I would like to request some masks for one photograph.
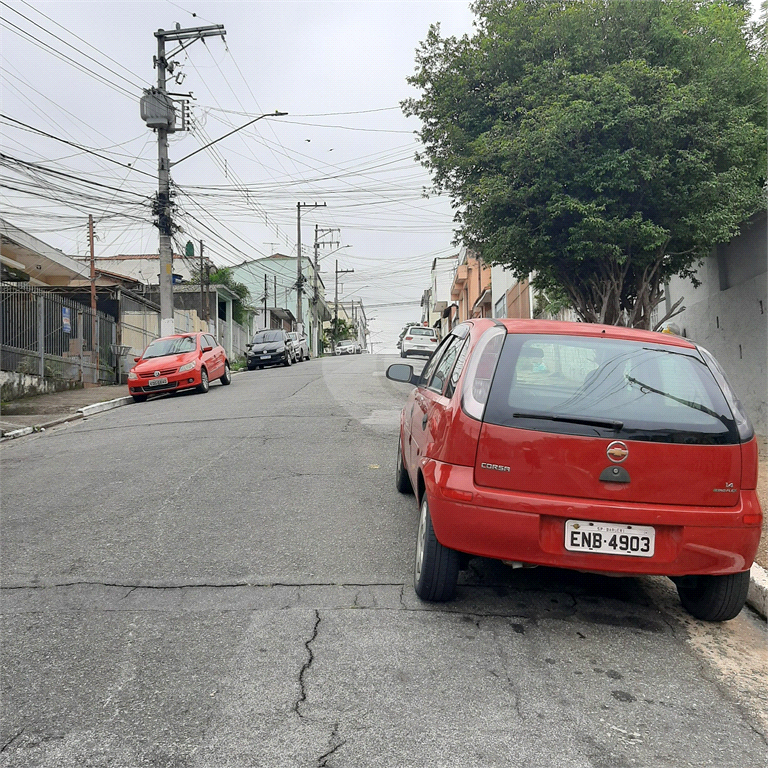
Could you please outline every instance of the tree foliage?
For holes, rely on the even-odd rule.
[[[731,240],[745,220],[765,205],[766,149],[766,66],[756,29],[749,28],[744,3],[684,0],[585,0],[576,3],[535,0],[476,0],[474,36],[443,38],[435,25],[417,51],[417,70],[409,80],[422,94],[403,103],[404,113],[421,118],[422,163],[432,171],[435,190],[452,195],[460,240],[490,263],[505,265],[519,278],[535,275],[534,285],[552,294],[564,294],[582,320],[650,328],[652,310],[663,300],[664,284],[673,274],[695,278],[695,269],[715,244]]]
[[[210,271],[206,278],[209,284],[214,284],[223,285],[233,292],[238,298],[233,300],[233,317],[234,321],[240,324],[244,324],[247,319],[247,314],[246,305],[250,297],[250,292],[246,285],[235,280],[231,268],[220,267]],[[191,276],[190,282],[196,284],[200,284],[200,270],[193,270]]]

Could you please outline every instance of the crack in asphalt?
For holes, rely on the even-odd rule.
[[[341,739],[338,732],[340,723],[336,722],[334,726],[333,730],[329,739],[329,744],[333,746],[329,750],[318,758],[318,768],[327,768],[327,760],[339,749],[346,744],[346,739]]]
[[[18,732],[13,735],[9,740],[4,743],[2,747],[0,747],[0,753],[4,752],[16,739],[24,733],[25,728],[21,728]]]
[[[308,658],[303,665],[299,674],[299,681],[300,694],[293,707],[293,710],[303,721],[304,717],[300,710],[301,706],[306,700],[307,696],[304,678],[307,672],[310,668],[314,660],[314,654],[311,645],[317,637],[321,619],[319,611],[315,609],[315,621],[312,636],[304,644],[308,654]]]
[[[0,587],[0,592],[26,589],[35,590],[82,586],[97,586],[127,589],[132,592],[139,589],[158,590],[199,589],[217,589],[249,587],[254,588],[271,588],[280,587],[291,588],[314,587],[403,587],[402,582],[366,582],[362,583],[346,582],[264,582],[260,583],[243,581],[228,583],[153,584],[132,584],[112,582],[86,581],[75,581],[73,582],[54,582],[46,584],[6,585]]]

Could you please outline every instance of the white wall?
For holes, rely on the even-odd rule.
[[[669,285],[669,304],[683,296],[686,310],[671,320],[684,335],[709,350],[720,362],[737,394],[745,406],[758,434],[768,435],[768,373],[767,369],[768,347],[768,257],[765,213],[753,218],[752,226],[744,229],[742,235],[725,245],[719,246],[698,270],[697,275],[702,284],[697,290],[686,280],[674,278]]]

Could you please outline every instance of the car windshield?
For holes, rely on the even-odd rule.
[[[263,331],[254,335],[252,342],[254,344],[261,344],[282,341],[283,339],[281,331],[272,330],[270,331]]]
[[[413,335],[426,336],[433,337],[435,334],[433,330],[429,328],[423,327],[411,327],[408,335]]]
[[[339,348],[340,347],[345,347],[354,345],[354,342],[351,340],[344,340],[338,343]]]
[[[148,345],[142,357],[143,360],[196,351],[197,346],[196,337],[192,336],[185,336],[183,337],[173,337],[157,339]]]
[[[527,429],[577,435],[592,435],[658,442],[706,444],[739,442],[734,420],[726,401],[711,372],[696,350],[630,341],[592,337],[525,335],[510,334],[506,338],[491,390],[484,420],[497,424]]]

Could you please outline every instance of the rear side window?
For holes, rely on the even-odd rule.
[[[502,326],[495,326],[484,333],[473,350],[469,362],[463,386],[462,399],[462,408],[469,416],[482,421],[492,382],[506,333],[506,329]]]
[[[527,335],[509,335],[504,346],[485,415],[485,420],[500,425],[565,434],[673,443],[716,444],[740,442],[736,424],[724,396],[711,372],[697,351],[647,343],[594,337]]]

